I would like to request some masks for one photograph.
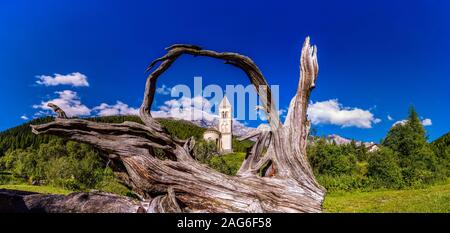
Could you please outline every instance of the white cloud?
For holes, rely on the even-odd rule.
[[[139,108],[136,108],[130,107],[126,104],[120,101],[117,101],[115,105],[111,105],[104,103],[100,104],[100,105],[93,108],[92,110],[97,112],[98,117],[99,116],[104,116],[125,115],[138,115],[139,113]]]
[[[376,117],[373,121],[373,123],[375,123],[376,124],[381,122],[381,119],[377,118]]]
[[[211,108],[214,106],[207,99],[201,96],[197,96],[192,98],[184,97],[184,96],[178,99],[172,99],[164,102],[164,105],[160,106],[158,110],[151,112],[152,116],[156,118],[175,118],[190,121],[201,121],[216,122],[219,118],[219,116],[211,112]],[[240,131],[237,129],[251,129],[247,127],[246,128],[245,124],[233,119],[233,130]]]
[[[390,115],[387,115],[387,119],[390,121],[394,120],[393,119]]]
[[[164,102],[164,105],[159,107],[159,110],[155,111],[152,111],[152,117],[158,117],[165,118],[170,117],[192,121],[193,120],[200,120],[204,119],[209,121],[213,119],[219,117],[211,113],[210,110],[212,106],[210,102],[205,98],[198,96],[193,98],[182,97],[179,99],[175,99],[169,100]]]
[[[339,125],[343,127],[352,127],[352,126],[360,128],[372,128],[372,123],[376,124],[377,123],[381,122],[381,119],[375,117],[370,111],[357,108],[344,107],[339,103],[337,99],[331,99],[331,100],[319,102],[311,103],[308,109],[308,115],[310,119],[313,124],[328,124]]]
[[[392,126],[398,125],[398,124],[402,125],[406,124],[407,120],[398,120],[400,121],[396,121]]]
[[[20,118],[23,120],[28,120],[29,119],[26,115],[22,115]]]
[[[423,120],[422,121],[422,125],[425,126],[431,126],[432,124],[432,123],[431,119],[427,118]]]
[[[432,124],[432,123],[431,119],[427,118],[421,121],[421,122],[423,126],[431,126]],[[403,125],[407,123],[408,120],[404,119],[405,120],[396,121],[392,126],[398,125],[399,124]]]
[[[278,110],[278,112],[279,116],[284,117],[285,117],[288,111],[286,110],[288,109],[282,109],[284,108]]]
[[[33,118],[34,119],[44,116],[48,115],[49,114],[48,110],[47,112],[42,110],[37,111],[39,112],[34,113]],[[34,107],[37,105],[32,106]]]
[[[163,84],[162,87],[156,88],[156,92],[159,94],[165,95],[169,95],[171,93],[172,89]]]
[[[260,119],[258,120],[266,121],[268,120],[267,115],[266,115],[264,110],[260,108],[256,108],[258,109],[255,109],[256,113],[256,116]],[[279,112],[280,114],[280,111]]]
[[[55,104],[65,111],[68,116],[70,117],[79,116],[90,115],[91,111],[89,108],[82,104],[76,92],[69,90],[65,90],[63,91],[59,91],[55,92],[58,96],[57,98],[49,100],[50,101],[43,101],[39,104],[37,105],[33,105],[33,108],[37,109],[41,109],[46,111],[48,112],[46,113],[51,112],[51,108],[47,106],[48,103],[52,103]]]
[[[65,74],[67,75],[55,74],[52,76],[43,75],[35,76],[39,79],[36,83],[47,86],[68,85],[75,86],[73,87],[89,86],[89,84],[87,80],[87,76],[78,72],[73,72],[75,73]]]

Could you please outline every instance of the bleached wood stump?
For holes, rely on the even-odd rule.
[[[317,50],[315,46],[311,46],[309,38],[305,38],[301,53],[300,62],[300,79],[296,93],[291,102],[285,122],[281,122],[272,100],[271,91],[262,73],[250,58],[236,53],[211,51],[192,45],[177,44],[167,48],[167,54],[153,61],[146,71],[152,71],[146,81],[143,101],[140,111],[140,117],[144,124],[129,122],[117,124],[98,123],[82,119],[66,119],[63,111],[54,104],[53,109],[58,109],[59,118],[52,122],[40,125],[31,125],[34,134],[50,134],[89,144],[109,154],[110,159],[115,160],[117,176],[135,192],[147,199],[151,199],[148,212],[319,212],[326,192],[316,181],[306,156],[307,137],[311,126],[307,116],[308,101],[318,73]],[[192,149],[195,144],[194,139],[182,140],[170,136],[164,127],[153,118],[150,111],[153,100],[158,77],[170,67],[175,60],[184,54],[209,57],[224,60],[226,64],[230,64],[241,69],[245,72],[256,89],[269,122],[270,131],[254,131],[245,138],[256,137],[256,142],[247,155],[236,177],[229,176],[218,172],[194,159],[192,155]],[[165,152],[165,159],[157,158],[154,153],[156,148]],[[263,176],[259,176],[260,169],[269,164],[271,170]]]

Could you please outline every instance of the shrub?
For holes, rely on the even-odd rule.
[[[369,178],[373,181],[373,186],[381,188],[381,187],[390,188],[398,188],[403,186],[403,182],[401,170],[398,164],[398,155],[393,151],[387,148],[382,148],[377,151],[373,153],[369,156],[368,163],[368,168],[367,174]]]
[[[351,153],[346,147],[328,143],[323,139],[319,139],[317,142],[309,146],[307,154],[310,162],[313,168],[315,174],[320,175],[325,175],[336,176],[344,174],[348,175],[353,173],[357,171],[357,160],[355,154]]]
[[[318,182],[329,192],[346,191],[362,190],[366,190],[371,189],[370,180],[366,176],[356,175],[348,175],[344,174],[336,176],[324,175],[320,175],[316,177]]]
[[[214,142],[206,141],[202,139],[197,142],[194,148],[194,157],[199,161],[205,163],[213,156],[218,154],[218,152],[216,144]]]
[[[34,184],[40,184],[45,183],[72,190],[82,190],[94,188],[105,178],[103,173],[105,165],[101,158],[100,154],[90,146],[83,144],[70,141],[66,142],[60,139],[51,139],[48,143],[42,144],[36,149],[31,148],[8,151],[4,157],[0,158],[0,167],[10,172],[14,176]],[[13,181],[14,179],[7,178],[2,178],[2,182]]]
[[[215,156],[210,158],[207,162],[208,165],[212,168],[224,174],[231,175],[235,175],[235,171],[227,164],[223,157],[219,155],[220,156]]]
[[[245,158],[245,153],[238,152],[236,153],[237,152],[223,155],[219,155],[211,157],[207,163],[209,166],[218,171],[228,175],[236,175],[236,174]]]
[[[445,171],[445,176],[450,176],[450,132],[446,134],[435,140],[432,144],[432,148],[439,159],[440,163],[443,167]]]
[[[254,142],[250,140],[245,140],[241,141],[239,140],[235,137],[233,137],[232,142],[233,151],[235,152],[239,152],[246,153],[247,149],[253,146]]]

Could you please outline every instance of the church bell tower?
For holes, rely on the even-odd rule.
[[[232,152],[232,109],[231,105],[226,96],[225,96],[219,105],[219,130],[221,134],[221,152],[225,153],[229,153]]]

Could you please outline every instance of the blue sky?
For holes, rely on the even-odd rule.
[[[164,54],[164,48],[174,43],[190,43],[219,51],[234,51],[251,57],[260,68],[270,84],[280,85],[280,108],[286,108],[295,91],[298,80],[300,51],[304,38],[309,35],[313,44],[317,44],[320,70],[316,88],[310,98],[317,107],[336,107],[337,119],[331,112],[316,121],[319,134],[335,133],[346,137],[378,142],[395,122],[405,118],[409,105],[414,105],[420,116],[433,122],[426,129],[433,140],[450,130],[449,112],[450,64],[450,3],[446,1],[291,1],[141,1],[17,1],[0,1],[0,131],[25,122],[21,117],[31,119],[40,111],[39,105],[55,98],[67,98],[76,106],[85,106],[91,116],[105,110],[132,110],[140,106],[145,78],[144,70],[151,60]],[[228,84],[249,84],[243,73],[218,61],[205,58],[182,57],[157,83],[171,87],[178,84],[192,85],[194,76],[202,76],[204,84],[217,84],[224,87]],[[35,82],[46,77],[53,78],[55,74],[88,80],[89,85],[65,85],[47,86]],[[367,113],[371,114],[370,127],[362,127],[358,119],[342,115],[358,113],[361,109],[367,125]],[[158,94],[154,107],[163,106],[170,96]],[[259,122],[248,121],[249,126],[256,126]]]

